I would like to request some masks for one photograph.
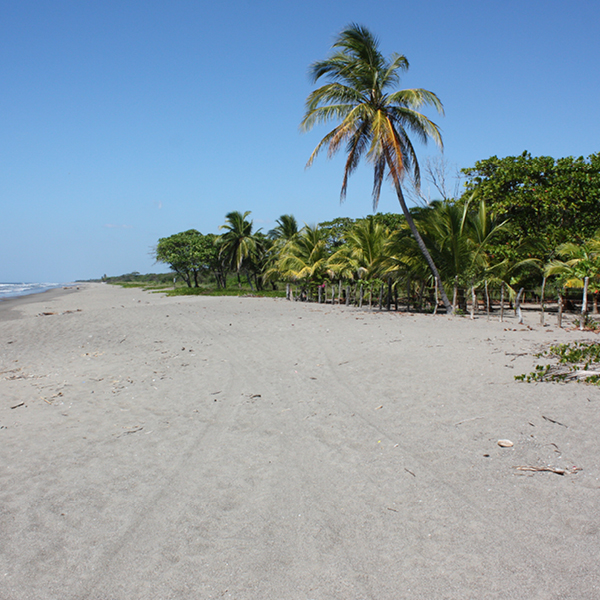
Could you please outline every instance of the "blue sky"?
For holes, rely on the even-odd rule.
[[[352,21],[365,25],[379,37],[383,53],[402,52],[411,63],[401,87],[422,87],[436,92],[444,104],[446,116],[426,113],[442,127],[446,160],[457,167],[470,167],[479,159],[530,152],[534,155],[585,156],[599,151],[600,115],[600,4],[595,0],[506,0],[499,2],[429,0],[409,1],[305,0],[301,2],[233,0],[42,1],[4,0],[0,6],[0,254],[0,281],[64,282],[136,271],[145,272],[166,270],[153,262],[152,249],[159,238],[191,228],[216,233],[230,210],[250,210],[256,227],[271,229],[279,215],[292,212],[300,222],[315,223],[340,216],[359,217],[371,213],[371,174],[367,166],[352,177],[346,202],[339,205],[343,160],[320,157],[309,171],[303,166],[325,129],[299,133],[305,99],[313,88],[307,76],[308,65],[327,56],[335,34]],[[400,212],[390,186],[383,190],[379,211]],[[421,161],[438,154],[434,146],[416,147]]]

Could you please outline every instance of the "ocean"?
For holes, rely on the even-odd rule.
[[[0,300],[3,299],[28,295],[43,292],[48,290],[62,287],[70,284],[56,283],[0,283]]]

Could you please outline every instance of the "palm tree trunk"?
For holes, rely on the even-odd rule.
[[[453,299],[452,303],[453,311],[455,311],[457,307],[458,291],[458,275],[456,275],[454,279],[453,294]]]
[[[383,303],[384,284],[382,281],[380,285],[379,302],[379,310],[381,311],[383,306],[382,301]]]
[[[434,278],[434,304],[433,315],[437,315],[438,303],[438,280]]]
[[[521,309],[521,298],[524,291],[524,290],[523,286],[519,291],[516,298],[515,305],[515,312],[517,316],[518,314],[518,322],[519,324],[523,324],[523,317]]]
[[[350,287],[348,284],[346,287],[346,294],[345,305],[348,306],[350,305]]]
[[[502,281],[501,288],[500,311],[500,322],[504,322],[504,303],[505,285]]]
[[[588,292],[589,276],[585,276],[584,280],[584,284],[582,305],[580,327],[580,331],[584,329],[586,319],[588,310],[587,293]]]
[[[436,266],[416,226],[408,209],[405,201],[399,180],[394,179],[395,188],[404,215],[410,228],[412,233],[416,240],[420,250],[427,262],[435,278],[438,282],[440,292],[447,314],[454,314],[454,309],[448,298],[444,289],[442,281]],[[393,172],[393,168],[389,169]]]
[[[475,292],[475,288],[474,284],[471,288],[471,306],[470,317],[473,321],[475,312],[476,296]]]
[[[490,301],[488,285],[488,281],[486,279],[485,281],[485,288],[486,308],[486,320],[489,321],[490,317]]]
[[[359,308],[362,308],[363,300],[363,285],[361,282],[360,286],[359,301],[359,305],[358,303]]]
[[[342,281],[340,278],[339,282],[338,291],[338,304],[341,304],[342,300]]]
[[[563,297],[562,293],[558,293],[558,309],[557,324],[559,328],[562,328],[562,324],[563,304]]]

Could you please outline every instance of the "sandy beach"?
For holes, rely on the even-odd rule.
[[[520,383],[513,376],[531,371],[536,361],[532,354],[548,343],[600,338],[594,334],[556,328],[553,316],[540,328],[537,315],[525,314],[525,326],[507,321],[395,313],[258,298],[174,297],[99,284],[83,284],[79,290],[60,290],[0,303],[0,600],[132,600],[141,599],[337,600],[600,599],[600,388],[580,384]],[[564,475],[515,468],[546,466],[567,471]],[[514,442],[512,448],[499,447],[500,438]]]

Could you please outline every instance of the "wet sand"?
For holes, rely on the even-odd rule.
[[[177,297],[87,283],[75,292],[60,290],[0,303],[0,596],[2,600],[240,599],[244,600],[597,599],[600,593],[600,389],[582,384],[517,383],[513,376],[533,370],[534,352],[553,341],[599,340],[595,334],[571,331],[539,326],[537,316],[525,315],[525,326],[494,320],[403,314],[254,298]],[[518,466],[563,468],[567,474],[518,470]],[[499,438],[513,441],[511,448],[498,447]]]

